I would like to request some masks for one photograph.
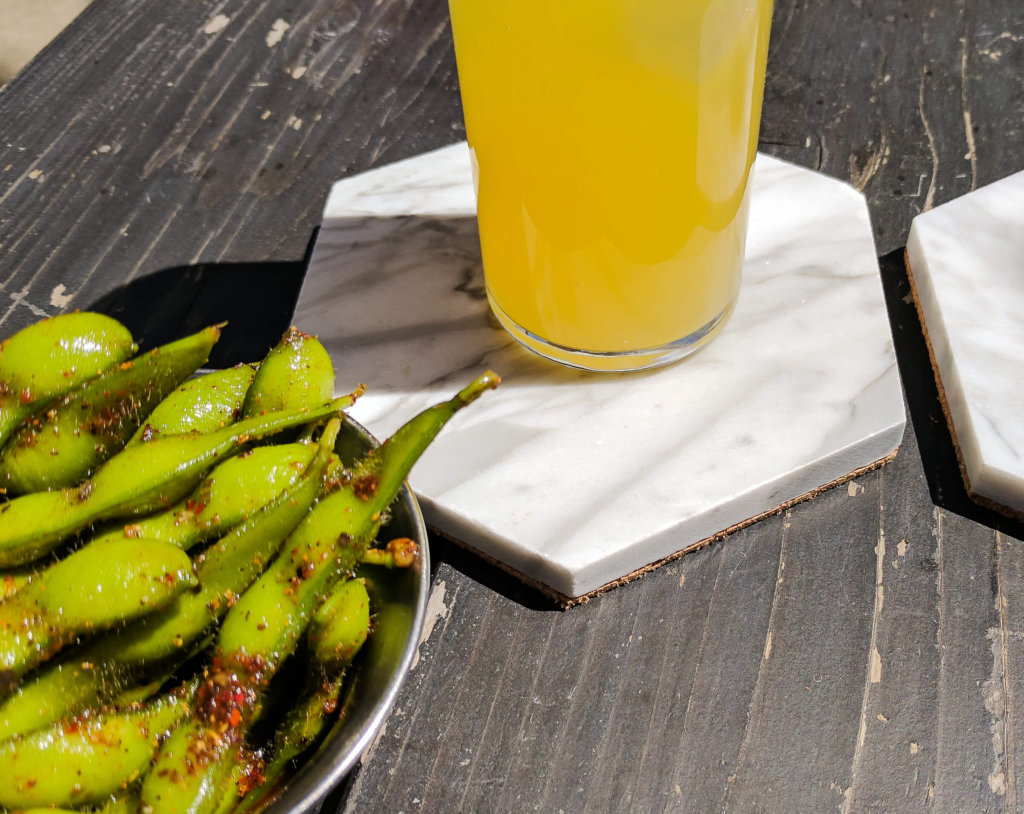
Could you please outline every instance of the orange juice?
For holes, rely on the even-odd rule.
[[[772,0],[449,0],[467,133],[476,171],[478,218],[488,297],[499,320],[521,341],[545,355],[579,366],[597,369],[633,369],[674,360],[701,346],[725,322],[737,298],[746,227],[748,179],[756,148]]]

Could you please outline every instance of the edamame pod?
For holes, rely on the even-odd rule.
[[[88,809],[89,814],[138,814],[138,806],[137,801],[132,801],[130,796],[111,797],[108,802],[97,808]],[[14,814],[83,814],[83,809],[57,806],[44,806],[17,810]]]
[[[340,697],[345,684],[347,665],[337,665],[321,674],[318,668],[295,704],[288,710],[282,723],[276,731],[269,756],[262,752],[255,753],[250,749],[243,749],[231,769],[229,781],[223,783],[219,801],[211,814],[252,814],[272,802],[282,783],[297,761],[322,738],[327,728],[328,723],[344,719],[353,705],[351,686],[345,697]]]
[[[32,570],[22,570],[5,573],[0,577],[0,602],[13,595],[22,587],[30,582],[32,575]]]
[[[309,628],[308,635],[314,660],[320,664],[335,669],[352,661],[368,637],[370,629],[370,599],[363,581],[359,579],[348,579],[339,584],[323,602],[313,615]]]
[[[150,814],[167,814],[180,809],[183,798],[192,814],[212,813],[223,800],[215,789],[230,774],[233,755],[252,723],[261,717],[265,688],[305,632],[322,595],[358,561],[358,551],[368,545],[376,533],[383,514],[400,489],[409,470],[441,428],[459,410],[501,381],[490,371],[462,390],[455,398],[417,414],[380,447],[369,452],[357,468],[354,477],[318,502],[286,541],[281,554],[225,615],[217,640],[217,657],[197,696],[191,719],[182,722],[156,755],[154,766],[143,781],[141,803]],[[175,791],[166,778],[180,776],[187,766],[188,778]],[[200,767],[188,758],[199,750],[205,757]]]
[[[129,791],[123,794],[113,795],[100,806],[88,809],[89,814],[139,814],[138,802]],[[15,814],[83,814],[83,809],[51,806],[32,808],[18,810]]]
[[[370,626],[370,600],[364,584],[360,579],[350,579],[338,586],[316,612],[307,631],[314,665],[298,701],[290,706],[275,734],[272,749],[268,756],[254,754],[246,748],[228,750],[210,775],[203,774],[197,790],[202,805],[190,805],[190,812],[217,814],[258,810],[265,803],[297,759],[317,742],[336,713],[344,716],[345,710],[338,711],[340,693],[348,666],[368,637]],[[172,737],[177,741],[160,754],[166,763],[179,762],[182,755],[194,754],[195,740],[203,737],[200,722],[184,723]],[[154,789],[158,782],[146,779],[151,800],[154,794],[171,797],[175,791],[170,788]],[[185,793],[189,789],[178,787],[178,793]],[[175,772],[169,771],[164,776],[174,776]]]
[[[0,806],[10,809],[50,806],[78,807],[102,802],[110,796],[119,793],[144,772],[150,763],[162,733],[188,714],[196,685],[192,683],[155,701],[125,711],[86,716],[61,723],[0,743]]]
[[[28,419],[12,437],[0,456],[0,486],[10,494],[21,494],[69,487],[89,476],[96,467],[121,449],[154,406],[205,362],[220,333],[219,326],[212,326],[191,336],[162,346],[122,364]]]
[[[217,641],[224,662],[231,665],[236,655],[242,660],[241,669],[253,658],[260,663],[263,676],[267,676],[293,651],[297,639],[319,601],[338,577],[351,571],[377,532],[384,512],[393,501],[414,463],[455,413],[501,382],[497,375],[488,370],[448,401],[429,408],[410,419],[379,447],[369,451],[355,467],[350,481],[318,502],[291,535],[283,553],[225,616]]]
[[[186,549],[213,536],[226,533],[247,517],[267,504],[299,478],[314,456],[316,444],[293,443],[259,447],[232,457],[218,464],[190,495],[170,509],[121,525],[97,535],[94,540],[124,537],[142,537],[172,542]]]
[[[44,319],[32,324],[0,343],[0,448],[28,415],[50,402],[71,391],[110,368],[129,358],[137,349],[127,328],[112,318],[93,312],[75,312]]]
[[[180,720],[158,749],[152,769],[144,776],[140,792],[141,809],[149,814],[212,814],[222,798],[224,788],[237,762],[234,757],[241,746],[237,728],[228,727],[219,733],[215,727],[205,726],[193,717]],[[218,701],[203,697],[204,689],[214,695],[228,694],[233,691],[230,687],[211,687],[208,680],[201,686],[197,703],[214,707]],[[202,762],[195,759],[197,753],[203,756]]]
[[[181,596],[166,611],[140,621],[136,627],[119,632],[115,658],[122,662],[140,663],[164,658],[184,642],[194,641],[234,607],[238,599],[265,569],[290,533],[308,514],[321,492],[330,461],[330,453],[341,423],[335,418],[327,425],[319,443],[316,456],[297,484],[284,492],[272,504],[205,551],[197,565],[200,587],[197,592]]]
[[[196,487],[209,468],[236,453],[251,441],[299,425],[324,418],[349,407],[362,392],[361,388],[350,395],[336,399],[315,409],[277,412],[244,420],[215,432],[201,435],[167,436],[127,448],[100,467],[92,478],[75,488],[23,495],[0,505],[0,569],[25,564],[39,558],[73,535],[95,522],[160,510],[175,503]]]
[[[265,802],[297,758],[318,741],[336,712],[344,716],[345,710],[338,711],[339,697],[348,667],[368,637],[370,630],[370,598],[363,580],[356,578],[346,580],[336,587],[314,614],[307,633],[312,664],[300,700],[290,706],[275,734],[272,751],[258,772],[251,769],[256,757],[245,753],[232,770],[233,776],[215,813],[224,814],[237,806],[244,811],[257,809]]]
[[[73,714],[90,704],[107,702],[128,686],[166,672],[184,661],[272,558],[287,535],[308,511],[320,492],[328,472],[338,423],[330,421],[323,432],[315,457],[296,483],[201,554],[195,561],[199,588],[179,595],[168,607],[138,620],[108,636],[89,642],[64,660],[42,669],[0,704],[0,739],[32,730]]]
[[[266,804],[295,761],[322,738],[329,722],[344,719],[352,702],[351,687],[346,698],[340,697],[348,667],[370,634],[370,598],[363,580],[356,578],[344,582],[327,598],[314,615],[308,633],[313,666],[300,701],[290,708],[275,735],[272,751],[259,772],[248,771],[246,760],[235,773],[235,783],[216,814],[224,814],[234,808],[240,813],[258,810]]]
[[[187,380],[167,396],[157,405],[130,439],[130,444],[151,440],[160,435],[166,435],[211,432],[234,422],[241,414],[245,396],[256,372],[252,365],[239,365],[234,367],[209,372]],[[330,394],[316,403],[322,403],[330,398]]]
[[[334,394],[335,378],[332,360],[326,350],[317,338],[292,327],[262,361],[250,387],[243,408],[243,415],[251,416],[270,411],[308,407],[330,399]]]
[[[190,558],[177,546],[157,541],[120,539],[87,546],[41,572],[13,596],[0,604],[0,690],[9,690],[20,676],[30,668],[50,657],[75,637],[131,620],[165,606],[177,595],[197,582]]]

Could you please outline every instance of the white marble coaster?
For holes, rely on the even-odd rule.
[[[1024,511],[1024,321],[1024,172],[1020,172],[915,217],[906,247],[915,293],[944,395],[946,411],[956,441],[968,490],[979,500],[1019,515]]]
[[[342,181],[333,188],[295,315],[294,323],[320,337],[337,363],[339,391],[364,381],[370,388],[351,413],[382,438],[419,409],[448,396],[488,366],[503,376],[503,385],[455,417],[416,466],[410,479],[430,525],[571,601],[874,464],[896,451],[905,425],[903,401],[865,200],[847,185],[764,156],[758,156],[745,277],[739,304],[728,326],[706,349],[680,364],[638,374],[592,374],[559,367],[522,349],[490,319],[484,292],[467,147],[462,143]]]

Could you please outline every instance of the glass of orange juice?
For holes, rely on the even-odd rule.
[[[750,172],[756,148],[773,0],[449,0],[467,135],[473,157],[481,245],[488,298],[497,318],[522,344],[549,358],[584,369],[619,371],[652,367],[685,357],[705,344],[725,325],[738,296],[747,220]]]

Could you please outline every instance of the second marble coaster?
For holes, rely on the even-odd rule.
[[[1012,517],[1024,519],[1024,381],[1020,361],[1024,348],[1024,325],[1020,319],[1024,301],[1024,232],[1024,172],[1018,172],[916,216],[911,226],[906,252],[915,299],[920,312],[946,415],[956,447],[967,490],[975,501]]]
[[[902,439],[906,416],[864,197],[844,184],[764,156],[758,156],[743,286],[737,309],[721,335],[699,354],[677,365],[637,374],[591,374],[566,369],[536,357],[518,346],[491,318],[484,292],[468,151],[461,143],[341,181],[333,187],[293,321],[321,338],[337,364],[339,393],[363,381],[370,387],[351,414],[382,438],[426,405],[449,396],[486,367],[499,372],[504,384],[455,417],[415,468],[410,479],[429,524],[570,603],[890,458]]]

